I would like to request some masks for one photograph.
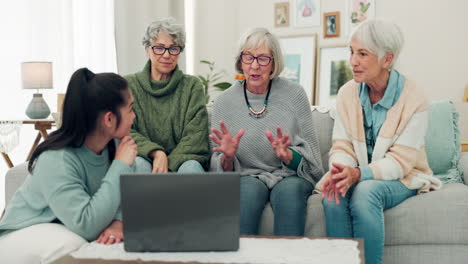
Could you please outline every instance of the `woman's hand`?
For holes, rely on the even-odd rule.
[[[332,166],[332,170],[336,172],[332,176],[333,181],[334,179],[335,185],[335,189],[340,193],[342,197],[344,197],[351,186],[356,183],[359,182],[361,176],[360,171],[360,169],[347,166],[337,163],[333,163]]]
[[[153,166],[152,173],[167,173],[168,171],[168,158],[165,152],[161,150],[155,150],[157,151],[153,151],[153,153],[149,156],[152,156],[153,160]]]
[[[122,222],[118,220],[114,220],[100,235],[97,240],[97,243],[105,244],[107,245],[112,244],[119,243],[124,240],[123,239],[123,224]]]
[[[339,194],[336,189],[336,180],[333,179],[333,175],[337,173],[336,169],[332,168],[326,179],[323,182],[321,186],[321,195],[323,199],[327,199],[329,203],[330,201],[334,200],[336,204],[340,204]]]
[[[224,122],[220,120],[219,124],[220,124],[221,131],[211,127],[211,131],[215,134],[210,134],[209,137],[212,141],[218,145],[218,147],[214,147],[213,150],[215,152],[219,152],[223,153],[222,163],[225,170],[232,170],[232,164],[239,145],[241,139],[245,132],[245,129],[240,129],[234,137],[230,134]]]
[[[131,136],[126,136],[122,138],[122,139],[116,150],[115,159],[121,161],[131,167],[137,155],[137,146]]]
[[[289,164],[292,159],[292,151],[287,147],[289,147],[291,143],[289,139],[289,135],[287,134],[283,135],[280,127],[278,125],[277,128],[277,136],[275,139],[272,134],[269,130],[266,131],[266,135],[272,146],[274,150],[277,157],[282,160],[285,164]]]

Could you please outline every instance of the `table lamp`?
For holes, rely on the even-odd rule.
[[[24,62],[21,64],[22,82],[23,89],[37,89],[37,93],[33,93],[33,98],[26,110],[26,114],[29,118],[34,119],[44,119],[48,117],[50,113],[50,109],[43,98],[41,93],[39,93],[39,89],[53,89],[52,66],[52,62]]]

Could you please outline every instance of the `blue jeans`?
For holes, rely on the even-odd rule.
[[[205,171],[202,166],[198,161],[192,160],[187,160],[180,166],[177,172],[180,173],[204,173]],[[141,173],[150,173],[152,170],[152,165],[150,162],[143,158],[139,156],[138,155],[135,159],[136,172]]]
[[[312,184],[304,179],[296,176],[292,176],[286,177],[276,184],[271,191],[268,188],[262,181],[257,178],[250,176],[242,176],[240,179],[240,231],[241,235],[254,235],[258,234],[259,223],[266,203],[270,201],[274,214],[274,235],[281,236],[303,236],[304,230],[307,200],[310,195],[313,188]]]
[[[327,235],[331,237],[356,238],[364,238],[365,258],[367,264],[382,263],[383,250],[384,246],[384,215],[383,211],[396,206],[408,198],[414,196],[418,190],[410,190],[399,181],[366,180],[352,186],[344,197],[340,197],[340,204],[335,204],[334,199],[330,202],[324,198],[322,202],[326,218],[326,227]]]

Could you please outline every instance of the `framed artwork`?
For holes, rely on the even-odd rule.
[[[352,70],[349,61],[349,46],[337,46],[335,47],[321,47],[318,53],[318,62],[317,83],[316,100],[315,104],[326,106],[334,106],[336,102],[336,96],[341,86],[353,78]]]
[[[274,26],[277,27],[285,27],[289,26],[289,3],[285,2],[281,2],[279,3],[275,3],[274,8]]]
[[[324,13],[323,18],[323,32],[324,38],[340,37],[340,13],[338,12],[330,12],[328,13]]]
[[[292,0],[292,8],[294,17],[295,27],[303,27],[320,26],[321,16],[320,4],[320,0]]]
[[[304,35],[300,35],[284,36],[279,38],[285,62],[285,67],[280,76],[300,84],[305,90],[310,103],[314,103],[314,84],[316,53],[316,34],[308,34]]]
[[[348,25],[348,34],[352,32],[355,27],[367,19],[375,17],[375,0],[347,0],[347,15],[345,23]]]

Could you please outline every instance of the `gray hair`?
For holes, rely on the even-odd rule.
[[[284,60],[279,42],[276,36],[271,33],[265,28],[253,28],[255,29],[248,30],[240,40],[239,45],[238,51],[236,57],[235,67],[238,73],[243,74],[242,67],[241,57],[241,53],[248,49],[254,49],[259,47],[264,44],[270,49],[273,59],[273,63],[274,70],[270,75],[270,79],[278,77],[284,68]]]
[[[168,34],[172,37],[175,44],[181,47],[181,50],[184,50],[185,47],[186,35],[182,25],[176,24],[174,18],[166,18],[159,20],[155,21],[149,24],[145,31],[142,41],[143,46],[151,46],[151,41],[157,40],[159,33],[162,32]]]
[[[391,22],[375,19],[371,19],[365,21],[355,28],[350,37],[350,41],[357,38],[365,48],[378,57],[379,61],[388,53],[393,53],[394,57],[390,67],[392,68],[397,60],[403,46],[404,42],[403,34],[399,26]]]

